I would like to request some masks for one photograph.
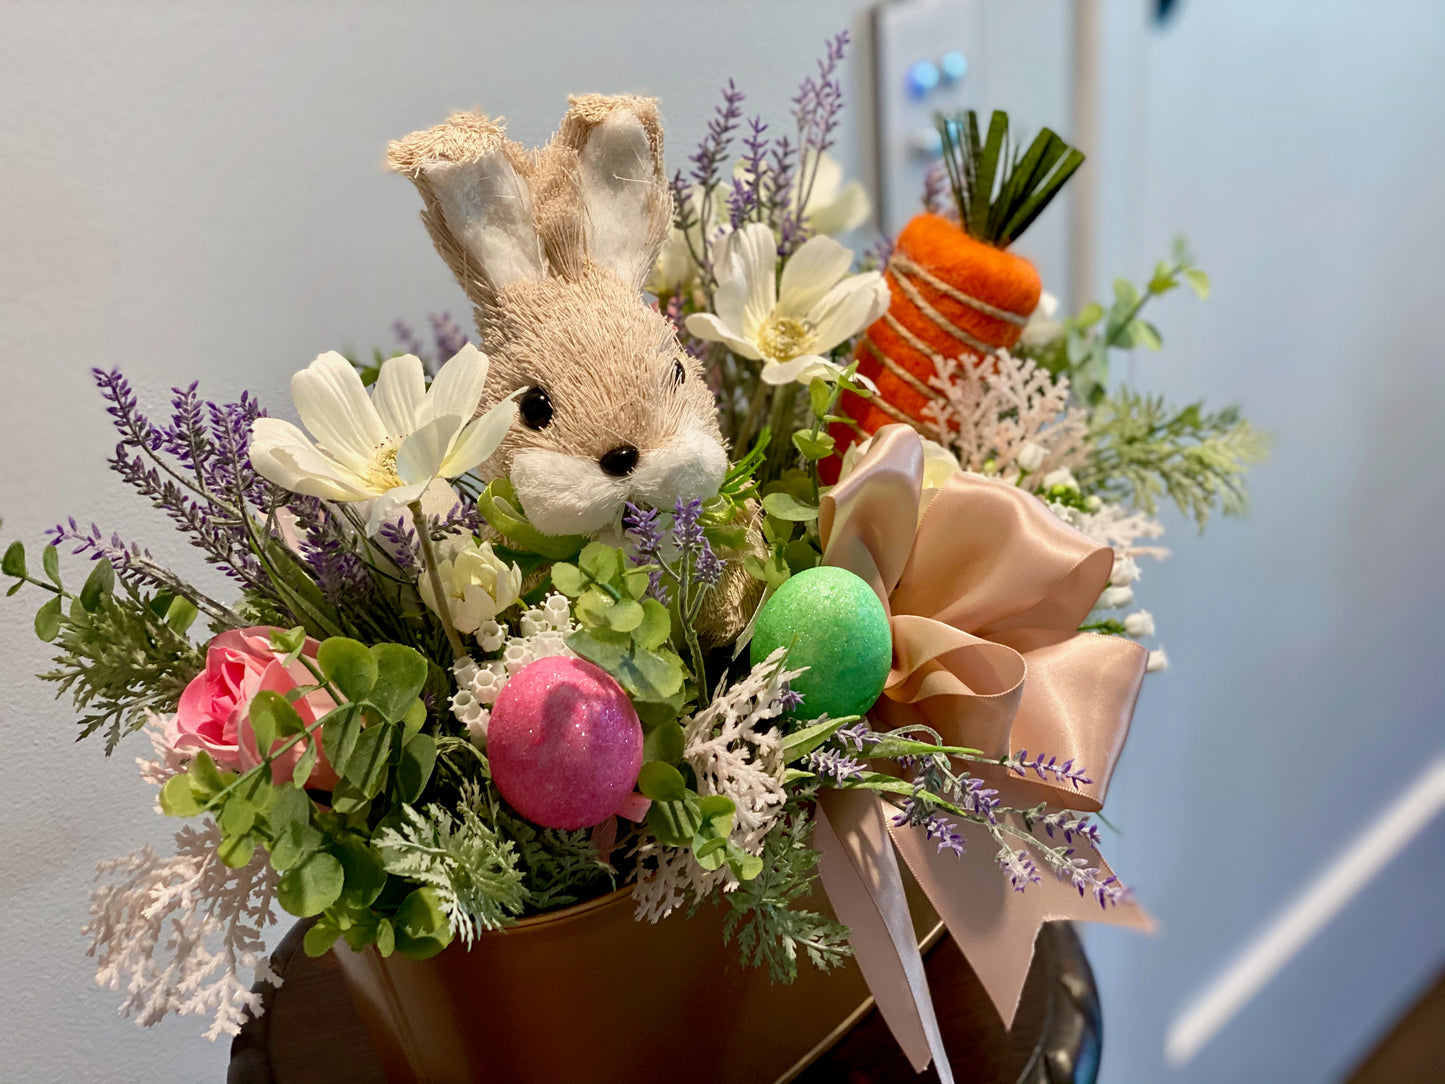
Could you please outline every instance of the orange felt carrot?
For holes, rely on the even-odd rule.
[[[911,220],[899,236],[885,274],[891,293],[890,309],[866,331],[857,349],[858,371],[878,384],[879,394],[870,401],[846,392],[839,406],[858,426],[837,422],[830,428],[839,457],[849,444],[892,422],[909,422],[928,436],[942,437],[928,407],[943,396],[934,384],[947,360],[961,359],[966,367],[1016,343],[1043,290],[1038,273],[1029,261],[1005,249],[1039,214],[1083,161],[1083,155],[1045,128],[1023,153],[1010,157],[1007,115],[994,112],[986,139],[980,139],[976,115],[971,111],[955,119],[939,118],[945,162],[958,211],[958,224],[936,214],[922,214]],[[835,457],[822,464],[825,482],[835,479],[841,460]]]

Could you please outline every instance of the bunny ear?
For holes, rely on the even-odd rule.
[[[437,247],[474,304],[494,305],[496,292],[516,282],[545,278],[546,262],[534,223],[532,194],[524,172],[529,164],[524,150],[505,138],[503,127],[479,113],[457,113],[440,126],[414,133],[389,145],[388,167],[411,178],[427,203],[422,216]]]
[[[555,144],[575,151],[578,188],[584,213],[583,230],[587,256],[592,263],[607,267],[640,290],[672,221],[672,201],[662,165],[662,130],[655,100],[628,96],[572,96]]]

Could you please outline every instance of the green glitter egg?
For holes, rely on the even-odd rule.
[[[892,662],[891,632],[883,605],[864,579],[839,567],[817,566],[791,576],[766,602],[759,612],[750,646],[750,661],[756,666],[780,646],[788,648],[787,669],[810,668],[791,683],[792,689],[804,697],[804,704],[792,713],[795,717],[814,718],[825,713],[832,717],[865,714],[882,693]]]

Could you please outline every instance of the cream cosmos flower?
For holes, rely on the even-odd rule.
[[[435,478],[454,478],[480,465],[498,448],[517,408],[510,398],[473,421],[488,369],[487,357],[469,343],[444,365],[428,389],[420,360],[410,354],[385,361],[370,397],[352,365],[336,352],[327,352],[292,377],[291,388],[297,412],[316,443],[290,421],[262,417],[253,424],[250,457],[258,473],[296,493],[340,501],[374,500],[368,525],[373,532],[396,509],[418,499]]]
[[[765,363],[760,378],[768,384],[807,383],[815,376],[836,374],[842,368],[823,356],[880,317],[889,304],[888,288],[878,271],[849,276],[853,254],[831,238],[817,235],[803,244],[784,264],[780,284],[776,276],[777,248],[770,227],[755,222],[728,234],[714,247],[718,286],[715,297],[716,313],[694,313],[687,318],[687,330],[697,338],[725,343],[736,355]]]
[[[491,543],[468,540],[438,558],[437,568],[454,628],[463,635],[473,633],[484,623],[495,618],[518,601],[523,579],[522,571],[516,563],[509,565],[494,553]],[[438,608],[429,576],[418,580],[418,589],[425,604],[435,612]]]
[[[865,187],[857,180],[844,182],[844,171],[840,161],[824,151],[815,160],[811,154],[807,157],[805,168],[799,172],[804,175],[816,165],[816,169],[803,211],[804,224],[817,233],[836,236],[856,229],[869,219],[871,206]],[[794,193],[794,207],[797,199],[802,193]]]

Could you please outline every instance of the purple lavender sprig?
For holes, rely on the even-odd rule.
[[[882,740],[882,736],[871,730],[866,719],[861,719],[856,722],[841,728],[835,732],[834,737],[845,749],[851,747],[856,751],[861,753],[866,746],[874,745]]]
[[[784,687],[774,701],[774,705],[782,714],[802,707],[805,698],[802,694],[788,687]]]
[[[1005,873],[1015,891],[1022,892],[1031,885],[1041,883],[1041,878],[1035,861],[1026,849],[1015,850],[1007,844],[1002,844],[996,855],[996,862]]]
[[[810,770],[820,776],[840,784],[861,776],[864,769],[860,762],[844,753],[824,748],[814,750],[807,755],[805,762]]]
[[[793,99],[793,115],[797,124],[799,172],[794,183],[796,191],[785,207],[780,223],[780,255],[787,257],[810,236],[805,220],[805,209],[812,194],[821,155],[834,145],[843,102],[843,89],[837,70],[846,53],[849,37],[845,30],[828,41],[824,57],[818,61],[818,73],[804,79]]]
[[[654,508],[644,509],[628,500],[622,520],[623,529],[632,543],[631,562],[636,565],[648,564],[658,560],[663,534],[663,528],[659,521],[659,511]]]
[[[946,849],[952,850],[955,855],[961,856],[965,849],[965,841],[957,829],[956,823],[948,820],[941,813],[933,812],[924,824],[926,835],[929,840],[936,840],[940,853]]]
[[[769,141],[765,134],[768,126],[757,116],[748,121],[748,131],[742,141],[744,149],[741,175],[734,186],[729,200],[730,226],[736,230],[749,221],[763,221],[770,204],[768,172]]]
[[[1027,750],[1021,749],[1013,754],[1007,766],[1018,775],[1024,777],[1029,769],[1033,770],[1041,780],[1047,781],[1051,775],[1057,783],[1068,782],[1076,789],[1094,782],[1087,775],[1083,765],[1076,765],[1072,757],[1059,764],[1056,756],[1050,756],[1046,762],[1041,752],[1031,762],[1028,758]]]

